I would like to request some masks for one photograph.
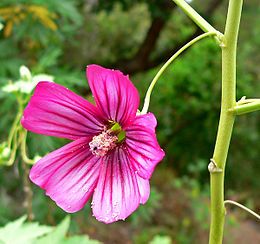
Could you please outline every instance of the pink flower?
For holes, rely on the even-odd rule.
[[[109,70],[96,65],[90,65],[87,69],[87,77],[96,102],[96,106],[60,85],[50,82],[40,82],[35,89],[34,94],[26,108],[21,122],[24,128],[36,133],[67,138],[74,141],[42,158],[31,168],[30,179],[46,191],[46,195],[50,196],[65,212],[76,212],[82,208],[93,194],[92,204],[93,214],[99,221],[110,223],[128,217],[140,204],[144,204],[148,200],[150,192],[149,180],[157,163],[164,157],[164,152],[159,146],[155,136],[156,118],[152,113],[141,115],[136,115],[139,104],[138,92],[127,76],[123,75],[120,71]]]

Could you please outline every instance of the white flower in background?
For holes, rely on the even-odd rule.
[[[32,76],[30,71],[26,66],[22,65],[20,68],[20,76],[22,79],[23,80],[31,81]]]
[[[26,66],[22,65],[19,70],[20,70],[20,79],[17,81],[16,82],[5,85],[2,89],[4,92],[19,92],[27,94],[31,93],[32,91],[35,87],[40,81],[48,81],[52,82],[54,81],[54,77],[50,75],[44,74],[40,74],[33,76],[32,75],[30,71]]]

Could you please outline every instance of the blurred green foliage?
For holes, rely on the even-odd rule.
[[[152,94],[150,108],[158,119],[157,136],[160,144],[166,153],[166,157],[157,167],[151,182],[151,195],[147,204],[141,207],[124,222],[107,225],[98,222],[92,217],[89,203],[81,212],[73,214],[69,231],[71,241],[63,243],[78,243],[87,237],[73,235],[86,233],[95,239],[101,240],[107,243],[125,243],[130,240],[134,243],[167,243],[171,240],[183,244],[194,243],[194,238],[200,243],[206,243],[209,219],[209,194],[207,165],[213,152],[219,116],[221,80],[221,52],[212,38],[200,42],[189,49],[171,65],[161,77]],[[12,94],[5,92],[1,89],[10,86],[10,81],[14,82],[20,79],[19,69],[22,64],[30,68],[33,77],[43,72],[54,77],[54,81],[67,87],[93,102],[93,98],[85,77],[85,66],[91,63],[110,65],[118,60],[130,58],[138,51],[153,18],[163,15],[168,21],[159,38],[152,56],[182,41],[193,32],[194,28],[181,11],[165,11],[164,5],[167,0],[153,1],[138,0],[134,1],[122,0],[105,1],[61,0],[0,0],[0,21],[3,27],[0,31],[0,118],[0,139],[2,144],[7,138],[17,111],[16,97]],[[260,117],[258,112],[240,116],[236,120],[227,166],[226,181],[227,193],[226,198],[233,198],[241,202],[250,203],[252,208],[260,209],[259,180],[260,166],[259,161]],[[260,24],[257,18],[260,13],[259,1],[254,0],[245,3],[241,26],[238,50],[238,79],[237,100],[245,95],[249,97],[259,97],[260,85],[260,75],[258,67],[260,63]],[[22,204],[24,198],[21,166],[19,155],[13,167],[0,167],[0,224],[3,225],[25,213]],[[44,191],[33,185],[33,206],[36,220],[47,225],[56,225],[67,215],[44,195]],[[32,159],[36,154],[43,155],[65,144],[67,140],[28,133],[27,141],[28,153]],[[132,75],[130,78],[139,90],[141,107],[144,96],[150,82],[160,67]],[[226,3],[219,7],[214,16],[215,25],[222,30],[225,23]],[[236,216],[231,215],[227,224],[228,232],[237,222]],[[193,0],[194,4],[198,10],[203,9],[203,0]],[[62,239],[68,228],[68,223],[62,233]],[[0,152],[5,151],[5,145],[1,144]],[[19,223],[23,225],[24,218]]]
[[[66,237],[67,232],[69,228],[70,222],[70,218],[67,216],[64,220],[55,227],[40,225],[36,222],[30,223],[25,223],[26,217],[22,217],[14,221],[9,223],[5,226],[0,229],[0,243],[3,244],[44,244],[48,243],[57,244],[74,244],[78,243],[83,244],[98,244],[102,242],[94,240],[90,240],[88,236],[86,235],[77,236],[77,235]]]

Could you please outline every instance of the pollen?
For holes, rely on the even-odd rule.
[[[94,136],[91,142],[89,143],[90,149],[92,153],[93,154],[97,156],[102,157],[110,150],[116,147],[116,141],[118,140],[117,136],[111,134],[111,130],[104,127],[104,131],[100,134],[98,136]]]

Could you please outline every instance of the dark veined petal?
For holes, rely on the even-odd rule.
[[[104,156],[100,172],[100,175],[97,186],[94,192],[92,203],[93,213],[97,220],[107,223],[115,222],[115,221],[127,218],[139,205],[141,201],[143,203],[148,199],[149,195],[149,182],[147,185],[147,181],[141,179],[140,181],[136,178],[139,177],[135,173],[129,160],[122,148],[117,148],[112,152]]]
[[[31,181],[46,190],[46,195],[50,196],[56,203],[60,207],[67,212],[74,212],[78,211],[86,204],[93,192],[96,186],[99,175],[99,169],[101,165],[101,160],[90,152],[88,143],[90,142],[91,138],[80,138],[49,154],[37,162],[32,168],[30,172],[30,176]]]
[[[62,86],[52,82],[40,82],[36,87],[32,97],[24,112],[21,122],[24,128],[33,132],[53,136],[62,137],[74,140],[84,136],[95,135],[103,129],[103,125],[102,118],[97,108],[91,103]]]
[[[101,67],[96,65],[91,65],[87,67],[87,75],[89,84],[95,99],[96,104],[106,117],[108,119],[119,123],[123,127],[127,126],[134,120],[139,104],[139,97],[138,92],[127,76],[123,75],[120,71],[107,69]]]
[[[157,141],[155,132],[155,128],[157,124],[156,117],[151,113],[147,113],[149,114],[141,115],[137,116],[135,120],[126,130],[126,147],[128,152],[128,156],[131,160],[132,164],[139,176],[145,179],[149,179],[152,175],[154,168],[158,162],[162,160],[165,154],[163,150],[160,147]]]

